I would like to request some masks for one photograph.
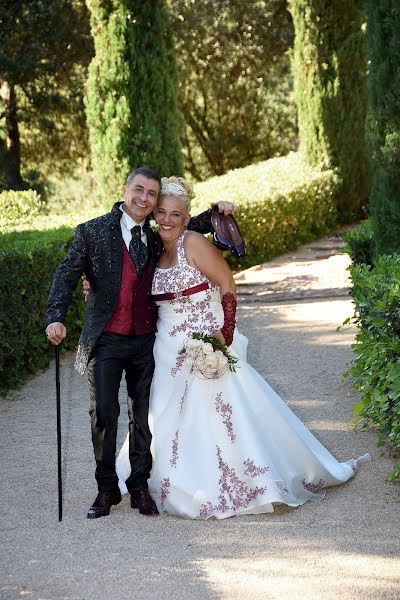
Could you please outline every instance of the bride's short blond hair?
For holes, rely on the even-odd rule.
[[[182,177],[172,176],[170,177],[163,177],[161,180],[161,185],[160,196],[172,196],[183,200],[187,212],[190,212],[191,208],[191,201],[195,196],[193,189],[189,182]]]

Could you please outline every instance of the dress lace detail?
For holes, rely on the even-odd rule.
[[[193,267],[187,262],[184,247],[184,240],[187,232],[183,232],[177,242],[177,265],[166,269],[157,267],[153,278],[152,291],[153,295],[168,293],[178,293],[205,282],[209,282],[209,289],[189,296],[179,296],[169,301],[162,301],[162,306],[168,304],[176,314],[183,316],[169,331],[169,337],[176,337],[183,333],[187,335],[194,332],[203,332],[212,333],[220,328],[222,324],[216,316],[212,305],[216,298],[216,293],[219,297],[219,289],[202,274],[197,268]],[[181,365],[181,361],[177,358],[177,363],[173,369],[174,375]]]
[[[241,480],[237,474],[235,469],[231,466],[223,459],[221,449],[217,446],[218,467],[220,471],[220,478],[218,482],[220,487],[220,492],[218,498],[219,502],[215,507],[209,501],[201,506],[200,513],[203,516],[212,516],[213,512],[218,513],[234,512],[248,507],[250,503],[260,496],[264,495],[267,490],[267,486],[261,487],[257,486],[253,488],[248,486],[245,481]]]
[[[226,428],[227,433],[232,443],[236,440],[236,436],[233,429],[232,419],[231,421],[232,415],[232,406],[228,402],[224,403],[222,396],[222,392],[219,392],[216,396],[215,401],[215,405],[217,413],[221,414],[223,424]]]
[[[184,240],[187,233],[185,230],[178,239],[177,244],[177,264],[172,267],[164,269],[157,267],[153,278],[152,293],[154,295],[172,292],[177,293],[208,281],[202,273],[196,268],[192,266],[187,262],[184,249]],[[211,289],[216,288],[210,281]]]

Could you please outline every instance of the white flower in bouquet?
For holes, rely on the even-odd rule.
[[[226,347],[214,337],[207,334],[193,333],[191,338],[186,341],[180,353],[185,353],[190,368],[193,373],[200,378],[213,379],[221,377],[227,370],[235,371],[236,358],[230,355]]]

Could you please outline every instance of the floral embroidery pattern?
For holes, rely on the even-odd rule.
[[[180,411],[182,411],[183,405],[187,395],[189,384],[188,386],[188,381],[186,381],[184,392],[181,398],[180,405]]]
[[[180,324],[173,327],[169,334],[171,338],[182,332],[189,334],[198,331],[212,333],[220,327],[220,324],[212,312],[211,307],[212,295],[208,290],[202,300],[195,300],[190,296],[179,298],[169,301],[171,305],[174,304],[174,311],[177,313],[183,313],[185,310],[186,318]],[[190,307],[184,307],[185,304],[190,304]]]
[[[164,506],[164,503],[170,491],[170,482],[169,478],[164,478],[161,482],[160,495],[161,505]]]
[[[172,458],[170,459],[170,463],[173,468],[175,469],[178,456],[178,431],[176,431],[176,434],[174,439],[172,442]]]
[[[325,480],[321,479],[316,483],[308,482],[304,479],[303,478],[302,482],[303,488],[310,492],[315,492],[319,490],[325,486]]]
[[[175,367],[174,366],[171,370],[171,376],[175,377],[177,373],[181,368],[184,362],[185,358],[184,354],[178,354],[177,357]]]
[[[244,472],[244,474],[249,476],[253,478],[257,477],[257,476],[265,474],[269,469],[269,467],[258,467],[255,465],[253,460],[247,459],[243,462],[243,464],[246,468]]]
[[[216,411],[222,416],[222,421],[226,428],[229,436],[232,443],[236,440],[236,436],[233,431],[233,425],[231,420],[232,414],[232,406],[228,403],[224,403],[222,397],[222,392],[218,393],[215,400]]]
[[[176,293],[180,290],[184,290],[202,283],[207,280],[201,272],[187,262],[183,246],[185,234],[184,232],[178,240],[177,251],[178,264],[170,268],[164,269],[156,268],[152,284],[152,294],[160,294],[168,292]]]
[[[234,468],[230,468],[228,464],[223,460],[221,450],[217,445],[218,466],[221,472],[221,476],[218,483],[220,484],[219,504],[214,506],[209,502],[203,503],[200,508],[200,514],[203,516],[209,516],[216,512],[222,513],[247,508],[252,501],[266,492],[267,488],[257,486],[253,488],[248,487],[245,482],[239,479]]]
[[[199,514],[202,516],[206,517],[213,514],[214,510],[211,502],[209,500],[207,503],[203,503],[201,506]]]
[[[189,334],[198,331],[211,333],[218,329],[221,325],[210,307],[213,300],[213,294],[217,287],[209,281],[210,288],[200,293],[189,296],[179,296],[166,302],[171,306],[176,314],[181,314],[186,317],[179,325],[175,325],[169,333],[170,337],[174,337],[181,333]],[[185,233],[178,239],[177,250],[178,264],[168,269],[156,268],[153,279],[152,294],[160,294],[169,292],[176,293],[208,281],[198,269],[189,265],[186,259],[183,245]]]

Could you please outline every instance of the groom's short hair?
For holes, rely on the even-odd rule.
[[[139,167],[135,169],[128,175],[126,182],[126,185],[129,185],[136,175],[142,175],[144,176],[148,179],[152,179],[158,181],[161,189],[161,177],[158,172],[151,168],[147,167]]]

